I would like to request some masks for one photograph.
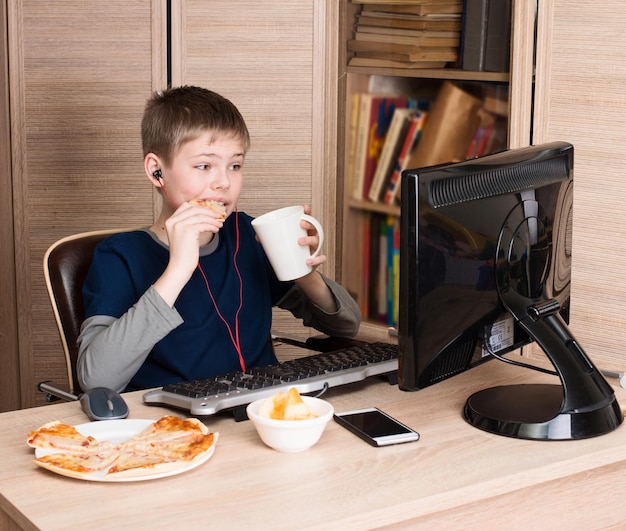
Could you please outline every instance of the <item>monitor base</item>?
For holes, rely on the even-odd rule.
[[[623,421],[622,412],[614,395],[603,402],[585,411],[561,411],[563,400],[563,387],[559,385],[543,384],[519,384],[489,388],[475,393],[468,398],[464,410],[465,419],[473,426],[492,433],[516,438],[538,440],[570,440],[587,438],[606,434],[617,428]]]

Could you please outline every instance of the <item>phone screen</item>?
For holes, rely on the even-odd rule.
[[[376,408],[368,408],[368,409],[335,414],[335,420],[340,424],[365,440],[372,445],[379,446],[408,442],[418,440],[419,434],[387,414]]]

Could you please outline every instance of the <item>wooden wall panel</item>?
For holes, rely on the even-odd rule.
[[[13,209],[12,202],[11,171],[10,129],[7,34],[5,30],[7,21],[6,2],[0,3],[0,27],[3,28],[0,41],[0,119],[0,285],[0,350],[0,364],[3,368],[0,372],[0,411],[15,409],[20,406],[19,385],[18,336],[17,329],[15,283],[15,260],[12,215]]]
[[[174,85],[187,84],[204,86],[229,98],[238,106],[248,124],[252,142],[244,168],[244,188],[239,207],[254,216],[287,205],[309,203],[325,228],[326,236],[324,252],[328,257],[324,272],[334,277],[337,239],[337,184],[336,180],[337,152],[336,140],[337,126],[332,117],[337,116],[337,2],[333,0],[264,1],[242,0],[233,5],[219,0],[188,0],[173,5],[173,40],[172,63]],[[291,328],[296,333],[302,333],[301,326],[277,315],[279,329]]]
[[[88,230],[152,223],[154,206],[152,187],[143,172],[140,132],[142,110],[155,82],[161,83],[163,68],[153,63],[161,61],[164,34],[153,32],[162,27],[164,3],[153,0],[98,1],[73,0],[52,3],[41,0],[9,0],[9,25],[13,179],[16,252],[18,325],[20,337],[19,348],[23,406],[31,406],[43,398],[34,391],[36,382],[50,378],[63,386],[66,374],[60,343],[43,281],[42,258],[49,245],[65,235]]]
[[[626,17],[626,4],[620,0],[597,2],[585,0],[548,0],[540,2],[538,34],[534,143],[556,140],[570,141],[575,147],[572,297],[571,327],[588,354],[599,366],[622,370],[626,369],[626,257],[626,248],[623,242],[626,188],[626,166],[624,125],[626,121],[626,67],[624,21]]]

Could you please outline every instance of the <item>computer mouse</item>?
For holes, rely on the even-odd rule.
[[[80,396],[80,402],[83,410],[91,420],[98,421],[105,420],[122,419],[127,417],[129,413],[128,406],[120,394],[111,389],[103,387],[96,387],[84,393]]]

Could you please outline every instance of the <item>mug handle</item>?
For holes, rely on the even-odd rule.
[[[319,240],[318,245],[314,253],[310,255],[311,258],[317,256],[321,250],[324,240],[324,232],[322,227],[318,220],[311,216],[306,214],[301,215],[301,219],[310,223],[314,226],[318,234],[318,238]]]

